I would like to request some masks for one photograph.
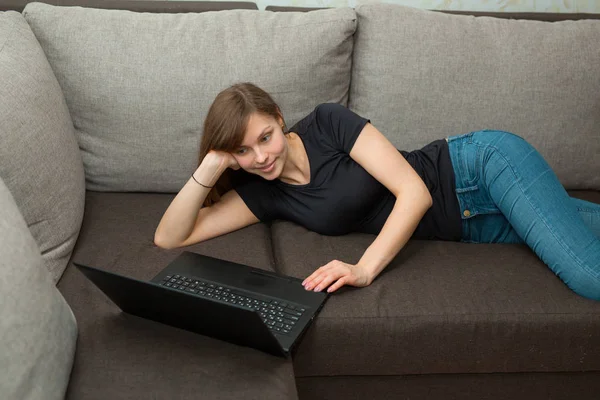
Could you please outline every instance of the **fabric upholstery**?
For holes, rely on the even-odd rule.
[[[252,2],[236,1],[193,1],[145,0],[44,0],[40,2],[58,6],[78,6],[94,8],[113,9],[122,9],[140,12],[182,13],[187,12],[195,12],[216,11],[226,9],[258,9],[257,5]],[[32,0],[3,0],[0,6],[0,11],[11,10],[22,12],[24,8]]]
[[[67,399],[136,399],[151,396],[158,399],[227,399],[238,398],[262,400],[297,399],[292,362],[251,349],[235,345],[126,314],[113,303],[71,263],[57,286],[71,305],[79,323],[79,341]],[[155,247],[152,242],[154,230],[174,196],[162,194],[107,193],[88,192],[86,198],[86,210],[80,238],[74,252],[73,261],[107,270],[142,280],[150,280],[184,249],[166,250]],[[273,270],[268,227],[262,224],[257,224],[231,234],[186,248],[186,250],[247,264],[257,268]]]
[[[549,12],[509,12],[505,11],[501,12],[487,11],[453,10],[447,9],[431,9],[431,11],[453,14],[476,16],[484,16],[497,18],[514,19],[523,19],[541,21],[547,21],[551,22],[569,20],[594,19],[600,19],[600,14],[594,13]],[[306,7],[292,6],[270,5],[265,7],[265,11],[284,12],[307,12],[322,9],[325,7]]]
[[[387,399],[392,398],[406,400],[416,399],[439,400],[462,400],[467,399],[504,400],[508,399],[515,400],[596,400],[600,389],[600,373],[596,371],[579,373],[509,373],[487,374],[432,374],[397,376],[321,376],[298,378],[297,382],[300,399],[321,400],[330,400],[333,393],[336,399]]]
[[[330,297],[299,347],[294,361],[297,376],[364,375],[403,375],[410,374],[599,371],[600,364],[600,343],[600,303],[580,297],[569,289],[524,245],[490,244],[469,244],[452,242],[412,240],[369,287],[361,288],[344,287]],[[355,234],[339,237],[320,236],[290,222],[279,221],[272,224],[273,246],[277,268],[281,272],[303,279],[319,267],[335,259],[355,264],[374,239],[375,235]],[[600,194],[594,197],[600,204]]]
[[[232,10],[215,13],[154,14],[53,6],[32,2],[24,9],[24,14],[45,51],[63,89],[80,141],[89,189],[101,191],[132,191],[177,192],[198,165],[198,149],[204,118],[216,94],[237,81],[251,81],[268,91],[279,104],[289,126],[312,111],[316,104],[323,102],[346,103],[349,89],[352,48],[356,17],[352,9],[346,8],[308,13],[270,13],[245,10]]]
[[[0,342],[0,363],[2,370],[0,377],[0,392],[3,399],[57,400],[63,399],[69,379],[75,350],[77,335],[77,326],[73,313],[55,286],[49,271],[44,266],[40,251],[26,224],[11,194],[5,184],[0,180],[0,261]]]
[[[9,11],[0,14],[0,175],[10,190],[41,250],[45,265],[57,282],[66,266],[77,237],[83,215],[84,199],[84,175],[82,161],[70,116],[61,89],[41,48],[23,16],[17,12]]]
[[[455,15],[387,4],[372,4],[357,6],[358,26],[353,57],[352,82],[349,103],[350,108],[367,118],[399,148],[409,150],[419,148],[432,140],[483,129],[506,130],[524,137],[540,151],[568,189],[600,189],[600,130],[600,114],[597,106],[600,101],[600,53],[597,44],[600,40],[600,20],[545,22]]]

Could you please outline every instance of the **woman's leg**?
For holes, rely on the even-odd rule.
[[[467,230],[467,234],[463,241],[473,243],[512,243],[516,244],[525,243],[502,213],[492,213],[479,215],[466,221],[468,225]],[[600,204],[594,203],[571,197],[572,206],[577,210],[585,225],[594,233],[597,238],[600,238]]]
[[[558,277],[564,281],[572,290],[585,297],[600,300],[600,237],[587,226],[598,227],[597,207],[591,203],[570,198],[547,163],[533,147],[520,137],[506,132],[492,131],[481,131],[466,135],[460,151],[454,151],[453,164],[459,162],[459,169],[471,169],[471,176],[462,184],[470,184],[480,193],[472,198],[479,200],[488,197],[494,202],[481,205],[482,214],[494,214],[494,204],[519,236]],[[468,207],[469,196],[461,201],[461,208]]]
[[[578,211],[580,216],[586,225],[594,234],[598,238],[600,238],[600,204],[598,204],[575,198],[571,197],[571,200],[574,206]]]

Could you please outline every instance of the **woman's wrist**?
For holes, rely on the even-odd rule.
[[[212,188],[216,183],[226,168],[223,168],[222,163],[220,163],[220,160],[213,160],[211,157],[207,156],[202,162],[200,166],[196,169],[192,175],[192,179],[198,184],[203,187],[208,188]]]
[[[202,183],[197,179],[195,177],[193,173],[191,177],[198,185],[199,185],[203,187],[209,189],[211,189],[215,186],[209,186]]]
[[[199,168],[192,174],[191,178],[194,182],[195,185],[198,185],[203,187],[209,189],[213,188],[216,182],[219,178],[221,174],[216,171],[208,171],[202,170]]]
[[[357,264],[358,268],[362,269],[367,277],[369,284],[373,282],[382,271],[388,265],[391,260],[386,259],[378,257],[374,258],[369,256],[368,249],[363,256]]]

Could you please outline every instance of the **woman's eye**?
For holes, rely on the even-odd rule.
[[[247,149],[239,149],[237,152],[237,154],[241,155],[245,154],[246,150]]]
[[[265,142],[269,140],[271,136],[271,134],[268,134],[266,135],[262,138],[263,143],[264,142]]]

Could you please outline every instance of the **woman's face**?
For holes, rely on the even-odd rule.
[[[279,177],[284,167],[288,152],[287,141],[283,133],[281,126],[282,122],[270,116],[258,113],[255,113],[250,116],[247,128],[242,145],[236,150],[231,153],[240,165],[240,167],[250,173],[258,175],[268,180],[273,180]]]

